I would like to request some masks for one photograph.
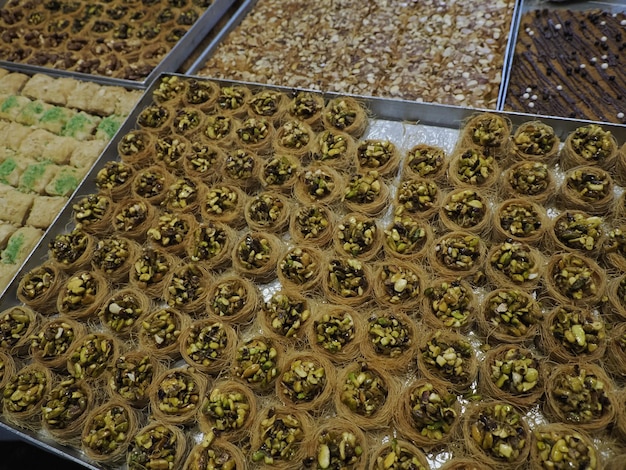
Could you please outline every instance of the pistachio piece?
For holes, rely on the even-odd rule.
[[[479,236],[463,232],[452,232],[441,237],[435,242],[434,251],[435,258],[440,265],[447,269],[454,271],[470,271],[479,267],[482,262],[483,250],[481,241]]]
[[[202,114],[198,109],[190,108],[183,108],[181,109],[177,109],[173,118],[172,127],[177,133],[183,134],[195,131],[202,122]]]
[[[522,196],[537,196],[544,193],[549,187],[551,182],[551,176],[547,164],[542,162],[521,162],[510,169],[512,170],[508,173],[508,183],[515,192]]]
[[[170,277],[166,287],[166,301],[172,307],[183,308],[193,308],[194,303],[202,299],[206,291],[206,273],[198,264],[191,262],[176,269]]]
[[[228,153],[224,163],[223,170],[225,175],[235,181],[244,182],[254,176],[256,171],[257,161],[255,155],[243,149],[237,149]]]
[[[283,100],[283,96],[279,91],[263,90],[253,96],[249,103],[250,108],[255,115],[269,117],[274,116],[278,113],[281,104]]]
[[[295,229],[302,239],[315,241],[329,232],[331,226],[329,209],[313,205],[315,206],[305,206],[299,209],[295,215]]]
[[[120,405],[107,405],[98,409],[98,412],[91,417],[83,431],[82,440],[83,446],[96,455],[107,455],[115,453],[119,448],[124,446],[128,439],[128,431],[131,430],[131,418],[127,409]]]
[[[602,236],[602,228],[603,218],[596,216],[591,216],[581,212],[566,212],[557,218],[554,224],[554,234],[559,242],[569,248],[588,252],[597,248]],[[605,245],[605,249],[614,245],[609,241]],[[612,239],[617,241],[617,238]],[[609,234],[609,240],[611,239]]]
[[[215,186],[208,189],[206,193],[206,197],[203,203],[203,207],[209,217],[212,216],[221,216],[227,214],[234,213],[237,209],[240,202],[239,199],[239,194],[233,188],[223,185],[225,186]]]
[[[99,240],[96,245],[93,252],[92,262],[93,266],[108,275],[119,273],[123,266],[127,264],[133,254],[130,241],[122,237],[115,236]]]
[[[527,122],[521,127],[512,139],[514,147],[519,153],[536,157],[544,156],[551,152],[558,140],[553,129],[545,124],[538,122]]]
[[[377,170],[384,167],[395,159],[396,152],[397,152],[395,144],[388,140],[380,139],[368,139],[361,142],[357,148],[357,161],[361,168]]]
[[[364,444],[356,434],[347,429],[343,430],[335,429],[325,429],[319,436],[317,440],[316,454],[317,470],[332,469],[351,468],[360,462],[365,451]]]
[[[612,415],[614,405],[611,400],[610,393],[611,384],[607,382],[606,378],[601,377],[594,372],[593,368],[578,364],[570,366],[562,366],[556,369],[551,376],[549,388],[547,392],[550,406],[560,419],[581,425],[585,425]]]
[[[264,192],[252,198],[247,206],[245,215],[249,222],[256,226],[259,229],[268,229],[273,228],[278,229],[282,221],[285,220],[285,215],[288,210],[287,201],[279,195],[268,192]]]
[[[118,292],[105,301],[100,310],[100,317],[103,323],[113,331],[118,332],[126,332],[132,330],[138,319],[147,313],[146,308],[148,302],[137,293],[130,290],[123,290]]]
[[[191,221],[172,212],[163,212],[158,218],[155,224],[148,230],[146,235],[148,240],[163,248],[169,248],[178,246],[183,244],[192,227]]]
[[[377,171],[370,171],[363,174],[356,174],[351,176],[344,194],[344,199],[357,204],[365,204],[374,202],[379,198],[384,184],[381,180]]]
[[[297,357],[288,364],[280,379],[279,385],[282,395],[295,404],[312,402],[322,394],[327,385],[329,371],[325,370],[324,365],[310,357],[307,356],[303,357]]]
[[[136,122],[142,127],[154,129],[158,129],[162,127],[169,118],[170,116],[169,112],[167,108],[158,104],[154,104],[145,107],[139,114]]]
[[[509,289],[502,289],[492,292],[485,301],[484,308],[484,314],[489,330],[499,333],[499,336],[515,338],[520,338],[528,335],[532,328],[536,326],[541,318],[541,312],[536,303],[529,294],[513,288]]]
[[[248,383],[264,388],[271,384],[279,374],[278,361],[278,352],[271,342],[260,338],[253,338],[240,345],[236,353],[235,362],[233,370],[234,375],[242,379]]]
[[[174,99],[179,97],[187,90],[187,81],[177,76],[164,76],[159,82],[158,86],[152,91],[153,100],[159,103],[163,103],[174,100]]]
[[[433,374],[449,382],[460,385],[467,384],[473,377],[475,371],[472,370],[471,364],[474,359],[475,355],[474,349],[470,343],[459,336],[450,336],[444,335],[439,331],[432,335],[420,349],[419,353],[422,361],[426,368]]]
[[[311,130],[302,122],[298,120],[291,120],[284,123],[278,130],[277,138],[279,145],[287,149],[296,150],[300,150],[306,148],[309,144],[313,136]]]
[[[335,129],[344,130],[351,127],[356,121],[362,111],[358,106],[358,103],[341,98],[337,98],[331,100],[326,107],[324,113],[324,117]]]
[[[96,174],[95,183],[98,189],[103,190],[113,190],[122,186],[132,179],[134,171],[132,166],[122,161],[108,161],[100,171]]]
[[[46,298],[46,296],[55,292],[53,289],[59,280],[57,271],[49,265],[43,264],[34,268],[25,274],[20,282],[18,296],[26,303],[37,303],[37,300]]]
[[[475,145],[486,147],[497,147],[502,145],[508,137],[509,133],[509,127],[503,118],[497,115],[488,113],[485,113],[474,118],[469,124],[466,131]]]
[[[140,285],[149,286],[157,284],[163,280],[171,268],[169,260],[165,253],[150,247],[144,247],[141,253],[136,260],[132,268],[133,272],[133,277],[138,281]]]
[[[410,265],[400,264],[389,262],[384,262],[380,266],[377,272],[377,282],[376,287],[378,300],[388,304],[406,306],[417,300],[421,290],[421,284],[420,273]]]
[[[284,154],[275,154],[264,162],[262,169],[262,180],[266,186],[281,186],[286,184],[294,178],[298,167],[297,162],[289,156]]]
[[[202,391],[200,385],[189,369],[172,369],[159,377],[157,388],[152,401],[152,406],[165,416],[179,416],[192,414],[198,408]]]
[[[35,324],[36,318],[35,313],[27,307],[23,307],[19,306],[11,307],[0,314],[0,349],[10,352],[19,343],[23,344],[30,334]]]
[[[320,100],[318,95],[308,91],[298,90],[295,95],[289,106],[289,113],[300,120],[307,121],[320,114],[323,108],[323,100]]]
[[[35,366],[31,367],[27,367],[18,372],[9,379],[2,392],[4,408],[11,413],[19,413],[23,414],[35,409],[39,409],[39,404],[44,397],[50,385],[48,375],[42,370]]]
[[[188,149],[189,145],[188,141],[176,136],[168,136],[170,135],[156,138],[155,145],[154,159],[158,162],[161,162],[166,168],[174,171],[179,169],[182,165],[182,159]]]
[[[236,386],[224,390],[217,386],[211,390],[208,396],[204,400],[201,409],[201,413],[208,421],[211,427],[215,432],[224,433],[229,433],[240,430],[245,428],[251,415],[253,404],[250,403],[249,397]]]
[[[492,156],[487,155],[477,148],[470,148],[458,156],[454,162],[454,167],[452,168],[454,175],[460,182],[465,184],[481,186],[486,184],[492,180],[497,168],[495,160]]]
[[[593,167],[584,167],[582,168],[574,168],[567,173],[565,179],[565,185],[568,191],[571,191],[577,199],[587,203],[596,203],[605,199],[612,193],[612,180],[610,176],[606,171]]]
[[[439,189],[437,184],[433,181],[414,178],[401,181],[396,197],[398,205],[394,215],[400,215],[406,211],[413,214],[422,214],[425,216],[435,209],[439,198]]]
[[[497,213],[498,223],[507,236],[524,239],[536,236],[544,229],[542,220],[543,216],[539,211],[539,206],[529,202],[524,202],[520,200],[511,200],[511,201],[503,203]]]
[[[544,468],[553,468],[556,470],[563,470],[571,468],[586,468],[590,470],[594,470],[598,468],[598,456],[592,443],[586,438],[574,430],[552,426],[544,426],[533,431],[534,439],[534,451],[539,464]]]
[[[91,239],[89,234],[79,228],[76,228],[70,232],[58,234],[54,238],[48,245],[50,257],[63,266],[68,267],[80,259],[85,254]]]
[[[262,463],[266,465],[273,465],[279,462],[290,461],[297,454],[299,447],[305,436],[302,422],[298,417],[292,414],[282,413],[278,414],[274,408],[270,408],[265,418],[261,420],[259,427],[260,437],[260,444],[257,449],[253,449],[252,458],[253,462]]]
[[[280,260],[278,266],[279,276],[285,280],[299,286],[308,285],[317,278],[320,271],[320,253],[311,248],[296,246],[287,252]]]
[[[31,353],[36,357],[43,361],[50,361],[63,356],[69,349],[73,343],[76,336],[75,328],[68,322],[61,319],[57,319],[49,322],[43,326],[39,332],[31,337]]]
[[[376,414],[386,402],[388,397],[388,386],[378,372],[368,367],[367,363],[362,363],[354,370],[349,372],[345,378],[344,382],[340,384],[339,397],[340,401],[352,412],[365,417],[370,417]]]
[[[478,407],[468,422],[467,439],[471,439],[475,447],[495,460],[508,463],[520,461],[525,458],[529,449],[529,440],[528,429],[521,415],[512,405],[499,402],[488,405]]]
[[[597,162],[603,162],[610,157],[615,150],[615,142],[610,131],[606,131],[600,126],[596,124],[590,124],[590,125],[578,127],[568,139],[568,141],[575,153],[583,160],[590,163]]]
[[[549,332],[564,349],[573,357],[577,357],[592,354],[605,345],[606,341],[606,332],[604,323],[599,317],[595,317],[590,311],[567,305],[556,307],[551,316],[552,320],[549,325]]]
[[[102,287],[100,279],[93,273],[86,271],[82,271],[75,274],[67,280],[59,298],[59,306],[62,311],[70,313],[79,311],[93,305]]]
[[[257,145],[266,141],[271,132],[271,125],[265,118],[248,118],[242,122],[236,131],[236,133],[241,143],[251,145]]]
[[[129,470],[159,469],[164,470],[173,469],[182,456],[177,454],[180,445],[179,440],[182,436],[180,432],[175,432],[173,428],[160,424],[150,424],[138,432],[134,437],[127,452],[126,461]]]
[[[248,91],[245,87],[235,86],[222,86],[217,99],[217,105],[219,109],[233,111],[242,108],[248,95]]]
[[[151,385],[154,373],[154,366],[149,355],[137,354],[130,354],[118,358],[115,363],[111,374],[110,385],[112,390],[122,398],[131,403],[141,403],[148,398],[148,389]]]
[[[535,392],[540,386],[540,376],[539,361],[534,357],[530,351],[515,346],[511,346],[503,350],[501,354],[496,355],[491,363],[489,380],[498,388],[511,395],[526,395]]]
[[[446,328],[460,328],[469,324],[472,320],[474,314],[473,299],[473,294],[467,285],[458,280],[448,281],[444,281],[436,283],[424,290],[424,294],[428,301],[432,315]]]
[[[363,265],[359,260],[351,258],[336,258],[329,261],[327,268],[327,285],[331,292],[339,297],[348,298],[361,298],[366,295],[369,290],[369,281],[367,278],[367,274]]]
[[[236,248],[237,261],[246,269],[253,270],[265,267],[273,255],[273,248],[269,239],[265,237],[262,233],[249,233],[243,237]]]
[[[565,253],[552,258],[551,266],[551,270],[548,274],[551,282],[558,293],[564,297],[575,301],[593,298],[598,295],[599,279],[598,281],[599,273],[595,264],[583,257],[569,253]]]
[[[92,194],[82,198],[72,205],[74,213],[74,218],[77,224],[77,228],[83,228],[88,229],[95,224],[97,224],[105,219],[112,206],[112,202],[110,198],[106,196],[98,194]]]
[[[423,144],[419,144],[408,151],[406,158],[406,164],[409,169],[418,176],[424,178],[429,178],[438,174],[445,164],[446,156],[444,150],[438,147]]]
[[[443,214],[452,222],[460,228],[467,229],[474,227],[480,224],[486,217],[488,208],[486,199],[477,191],[473,189],[462,189],[451,193],[447,196],[442,208]]]
[[[373,347],[374,352],[379,355],[391,358],[398,357],[406,353],[415,340],[414,331],[408,323],[409,319],[392,313],[385,312],[371,316],[368,321],[368,334],[370,343]]]
[[[361,216],[362,215],[352,214],[345,217],[342,222],[338,224],[336,234],[337,240],[337,246],[347,255],[356,257],[368,254],[375,249],[379,231],[375,219]]]
[[[193,232],[191,246],[187,252],[193,262],[219,260],[229,247],[229,234],[228,229],[224,225],[211,221],[207,221],[202,224]]]
[[[68,358],[68,372],[74,377],[79,379],[90,378],[96,378],[100,376],[109,368],[117,353],[117,346],[112,337],[102,334],[94,333],[86,336],[81,341],[73,347]]]
[[[421,456],[417,454],[405,444],[400,442],[396,439],[392,439],[391,443],[384,447],[383,453],[377,456],[372,465],[372,470],[426,470],[427,468],[422,462]]]
[[[210,115],[206,118],[204,135],[211,141],[219,141],[229,136],[233,128],[233,122],[230,117],[222,115]]]
[[[308,301],[303,297],[298,297],[279,291],[274,294],[264,305],[264,311],[265,319],[269,327],[275,332],[286,338],[290,338],[298,336],[302,328],[311,314]]]
[[[201,368],[205,368],[210,367],[220,361],[227,359],[226,352],[229,347],[233,337],[228,334],[227,327],[223,323],[215,322],[200,322],[192,325],[188,331],[181,345],[181,349],[184,353],[185,359],[191,361],[192,365]]]
[[[87,410],[90,404],[90,395],[84,386],[74,378],[70,377],[64,379],[47,394],[42,404],[42,416],[44,424],[48,429],[57,430],[63,430],[69,427],[83,416]]]
[[[527,245],[520,243],[507,241],[493,248],[489,259],[490,267],[497,273],[501,273],[508,280],[515,284],[519,285],[538,280],[540,273],[540,267],[537,262],[537,258]],[[497,283],[497,279],[493,279],[492,282]]]
[[[192,207],[198,200],[198,185],[190,178],[183,177],[176,180],[168,189],[165,203],[167,207],[175,211],[178,210],[184,210]]]
[[[317,136],[318,149],[313,158],[319,161],[336,162],[346,161],[349,155],[348,152],[351,144],[354,145],[349,135],[330,130],[325,130]]]
[[[174,311],[168,308],[161,308],[150,313],[141,321],[141,331],[139,335],[153,347],[160,349],[167,348],[176,343],[181,333],[181,325]]]
[[[332,312],[323,314],[319,319],[314,321],[315,340],[317,345],[332,353],[337,353],[345,349],[345,347],[353,341],[355,337],[355,323],[350,313],[346,311],[337,310]]]
[[[412,428],[424,438],[431,441],[440,441],[449,436],[452,429],[455,423],[459,418],[457,408],[457,398],[454,394],[448,393],[445,389],[437,388],[429,381],[426,381],[414,387],[409,394],[408,402],[410,409],[410,417]]]
[[[386,247],[393,253],[408,256],[420,252],[427,240],[427,232],[424,223],[407,216],[396,217],[392,223],[385,231],[385,235]]]
[[[166,185],[167,179],[166,174],[160,167],[150,167],[138,172],[132,184],[133,191],[137,196],[148,199],[156,198],[164,194],[167,188]]]

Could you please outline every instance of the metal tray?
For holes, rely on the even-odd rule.
[[[0,61],[0,68],[6,69],[10,72],[20,72],[30,76],[39,73],[53,77],[65,76],[76,80],[99,83],[101,85],[110,86],[114,86],[119,84],[97,80],[93,80],[92,76],[84,74],[73,74],[66,71],[55,71],[46,68],[29,66],[24,66],[10,62],[6,62]],[[0,284],[0,298],[7,292],[11,284],[4,285]],[[107,144],[100,155],[97,157],[96,162],[100,160],[105,152],[107,147],[116,139],[115,135]],[[46,237],[46,232],[57,223],[57,219],[62,215],[60,213],[56,215],[53,223],[45,231],[42,240]],[[126,85],[126,80],[121,86],[129,90],[139,89],[135,86]],[[89,172],[76,188],[75,192],[79,190],[81,186],[89,176]],[[67,206],[71,201],[73,196],[71,194],[63,207]],[[15,279],[21,271],[21,267],[12,278]],[[116,134],[117,136],[119,131],[123,126],[122,125]]]
[[[614,13],[626,12],[626,1],[622,0],[585,0],[581,1],[573,0],[518,0],[507,51],[498,103],[497,110],[501,111],[505,109],[505,103],[508,92],[511,71],[512,71],[516,47],[521,26],[521,21],[524,14],[537,9],[555,9],[579,11],[585,11],[595,9],[599,9]],[[533,114],[537,116],[545,117],[543,115]]]
[[[164,57],[161,61],[144,80],[132,80],[107,77],[102,75],[81,73],[47,67],[12,62],[0,60],[0,67],[12,67],[17,71],[28,73],[45,73],[57,76],[67,76],[87,81],[91,81],[102,84],[123,86],[127,88],[136,88],[143,89],[155,80],[161,73],[170,72],[176,72],[186,59],[191,51],[195,50],[209,32],[213,29],[236,0],[215,0],[190,28],[187,32]]]
[[[254,8],[258,0],[243,0],[241,5],[228,22],[210,42],[198,57],[183,73],[190,75],[197,75],[202,69],[204,65],[212,56],[231,31],[233,31]],[[515,39],[519,21],[521,15],[520,12],[521,0],[516,0],[514,4],[508,33],[506,46],[504,50],[502,75],[496,103],[496,110],[502,109],[506,93],[505,85],[509,68],[508,64],[511,62],[515,44]]]
[[[364,138],[389,138],[403,151],[418,143],[425,143],[441,146],[448,154],[454,149],[462,123],[470,116],[476,113],[474,109],[374,98],[362,99],[373,116]],[[177,74],[163,74],[145,92],[132,113],[120,129],[58,217],[27,260],[5,293],[0,299],[0,312],[21,302],[15,297],[20,276],[40,264],[47,258],[47,246],[56,234],[68,232],[73,223],[71,202],[83,196],[97,191],[94,181],[97,173],[107,161],[118,159],[116,144],[124,134],[136,128],[136,119],[140,111],[146,106],[153,103],[152,92],[164,76],[184,76]],[[98,470],[105,468],[88,461],[81,450],[59,445],[41,431],[32,431],[14,427],[5,421],[5,417],[0,416],[0,428],[5,430],[43,449],[76,462],[91,470]],[[578,120],[555,118],[542,118],[543,122],[553,127],[562,140],[574,129],[590,122]],[[602,127],[612,132],[620,143],[626,142],[626,126],[606,124]],[[287,93],[294,91],[290,88],[268,86],[223,80],[214,80],[220,84],[244,84],[256,89],[269,89],[280,90]],[[534,120],[537,116],[518,113],[503,113],[516,126],[527,121]],[[449,452],[445,450],[434,454],[427,454],[434,469],[439,468]],[[541,422],[541,413],[533,407],[530,417]],[[263,295],[267,297],[274,287],[262,286]],[[324,95],[326,99],[345,95],[329,93]]]

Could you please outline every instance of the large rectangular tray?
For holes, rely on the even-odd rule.
[[[227,23],[213,38],[207,45],[197,58],[183,73],[190,75],[197,75],[203,68],[205,64],[213,55],[217,49],[230,33],[243,21],[246,16],[252,12],[258,0],[243,0],[241,5],[238,9],[232,16]],[[498,91],[498,95],[495,109],[502,109],[506,90],[504,89],[507,73],[509,69],[508,65],[511,60],[511,54],[513,53],[515,40],[514,33],[517,29],[520,15],[521,0],[516,0],[514,3],[506,45],[503,55],[503,66],[500,85]],[[385,40],[394,41],[394,38],[385,38]],[[328,44],[327,47],[332,47],[332,44]]]
[[[372,113],[371,123],[363,138],[389,138],[404,151],[418,143],[424,143],[441,146],[448,154],[454,149],[462,124],[470,116],[476,113],[474,109],[374,98],[362,98],[362,102]],[[121,136],[136,128],[136,119],[141,109],[152,103],[152,92],[164,76],[181,76],[177,74],[162,74],[144,93],[134,110],[75,193],[23,266],[0,300],[0,312],[20,303],[15,294],[20,276],[40,264],[47,258],[47,245],[57,234],[67,232],[73,223],[71,202],[76,200],[82,196],[96,192],[94,181],[96,173],[110,160],[118,160],[117,144]],[[53,441],[40,431],[34,431],[13,427],[0,415],[0,428],[43,449],[76,462],[91,470],[99,470],[103,467],[88,461],[81,451],[63,446]],[[562,141],[573,130],[589,121],[545,117],[541,121],[553,127]],[[602,128],[611,131],[620,143],[626,142],[626,126],[606,124]],[[501,114],[509,118],[514,126],[537,118],[532,115],[502,112]],[[244,84],[257,89],[274,89],[292,93],[294,89],[220,80],[218,84]],[[440,457],[433,457],[437,469],[441,464]],[[343,95],[328,93],[324,97],[329,98]]]
[[[518,0],[516,10],[509,40],[498,102],[497,110],[502,111],[505,109],[505,103],[508,92],[510,80],[510,76],[513,66],[515,51],[521,26],[521,21],[524,14],[534,10],[541,9],[584,11],[598,9],[614,13],[626,12],[626,1],[622,0],[587,0],[579,1],[557,0]],[[538,116],[544,117],[544,115],[534,114]]]
[[[132,88],[144,88],[154,81],[161,73],[170,72],[176,72],[188,57],[190,52],[196,49],[205,37],[218,23],[236,0],[215,0],[190,28],[187,32],[164,57],[146,78],[142,80],[131,80],[107,77],[102,75],[81,73],[46,67],[11,62],[0,60],[0,67],[12,67],[16,70],[31,73],[41,72],[61,76],[68,76],[82,80],[93,81],[101,84],[116,85]]]

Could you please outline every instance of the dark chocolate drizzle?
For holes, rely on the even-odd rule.
[[[623,96],[626,91],[626,70],[622,55],[625,26],[619,25],[626,15],[621,13],[615,16],[602,10],[580,11],[542,9],[529,12],[523,16],[510,77],[505,109],[524,112],[610,122],[625,123],[626,118],[617,118],[619,112],[626,113],[626,103]],[[537,95],[537,100],[523,98],[527,88],[533,89],[528,95]],[[603,62],[610,66],[606,69],[602,69]],[[594,56],[597,62],[590,61]],[[600,40],[604,36],[606,41]],[[560,85],[562,90],[556,88]]]

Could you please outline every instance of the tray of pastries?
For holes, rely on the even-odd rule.
[[[503,109],[528,113],[626,124],[626,76],[624,64],[626,59],[626,3],[619,1],[547,2],[527,0],[522,2],[520,19],[510,68]]]
[[[189,69],[188,73],[204,76],[361,95],[495,109],[498,102],[503,69],[506,59],[512,22],[516,15],[516,2],[512,0],[485,2],[474,0],[443,2],[432,0],[419,2],[395,0],[375,3],[327,0],[310,3],[293,0],[247,0],[228,25]]]
[[[175,71],[183,64],[189,52],[197,46],[228,10],[235,0],[121,0],[117,1],[99,0],[88,2],[64,0],[29,1],[7,0],[0,3],[0,61],[21,64],[28,70],[67,71],[83,78],[143,88],[162,72]]]
[[[44,232],[54,221],[56,217],[129,114],[141,96],[141,92],[118,86],[99,84],[67,77],[55,77],[45,73],[28,74],[1,67],[0,77],[0,177],[0,292],[3,292]]]
[[[622,126],[465,109],[163,73],[148,89],[0,301],[0,426],[90,468],[277,469],[470,469],[607,468],[618,463],[626,445],[626,229],[625,225],[626,131]]]

